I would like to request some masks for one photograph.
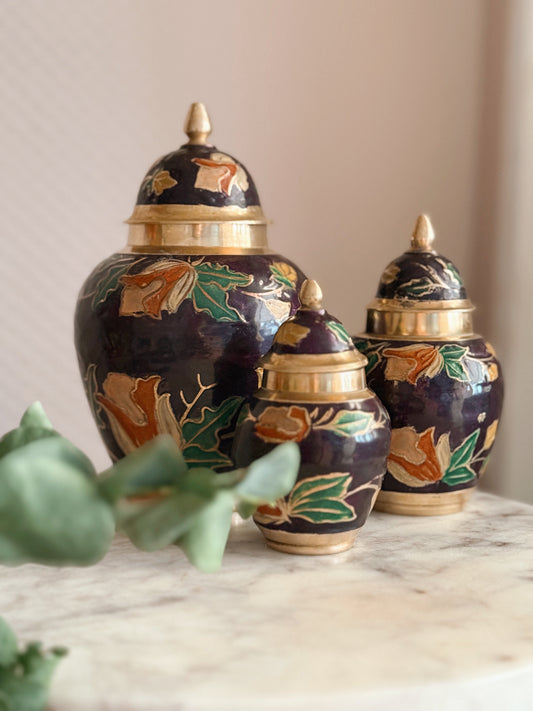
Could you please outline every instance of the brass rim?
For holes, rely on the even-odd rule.
[[[357,530],[352,530],[338,533],[328,534],[316,534],[294,533],[283,531],[277,531],[263,527],[256,522],[266,540],[267,545],[272,548],[281,552],[300,555],[327,555],[342,552],[350,549],[353,545],[357,534]]]
[[[391,299],[376,299],[367,307],[367,319],[366,332],[363,336],[386,338],[393,340],[407,339],[412,340],[443,340],[453,338],[475,338],[472,315],[475,308],[469,300],[453,300],[437,302],[425,301],[415,302],[411,304]]]
[[[316,354],[284,354],[270,353],[262,359],[262,386],[257,397],[262,399],[275,400],[285,400],[289,395],[296,402],[344,401],[357,398],[359,393],[369,396],[366,386],[365,366],[368,359],[357,351],[353,349],[338,353]]]
[[[473,487],[452,492],[434,493],[418,493],[387,491],[380,490],[373,510],[387,513],[401,515],[423,516],[444,515],[461,512],[472,495]]]
[[[238,222],[170,224],[151,223],[147,224],[131,224],[129,230],[128,245],[131,250],[137,252],[153,250],[185,250],[191,253],[200,253],[200,249],[206,253],[221,252],[221,250],[230,250],[234,253],[270,253],[267,238],[267,226],[263,224],[255,224]]]
[[[179,223],[186,224],[208,222],[214,222],[218,223],[225,222],[242,221],[252,224],[264,224],[268,223],[260,206],[249,206],[245,208],[240,208],[235,206],[217,207],[202,205],[191,205],[162,204],[158,205],[136,205],[132,215],[126,222],[131,225],[136,224],[148,223],[152,224]]]

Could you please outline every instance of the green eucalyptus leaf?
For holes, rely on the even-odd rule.
[[[21,419],[20,426],[23,427],[40,427],[45,429],[54,430],[53,426],[45,412],[42,405],[38,400],[27,408]]]
[[[28,427],[19,427],[5,434],[0,441],[0,459],[12,451],[21,448],[34,441],[52,437],[59,437],[58,433],[50,429],[41,427],[30,426]]]
[[[114,521],[111,507],[99,497],[94,480],[88,478],[83,468],[90,461],[65,439],[58,436],[34,441],[4,456],[0,461],[0,561],[9,564],[32,562],[54,565],[88,565],[102,558],[110,545],[114,532]]]
[[[257,509],[258,504],[254,503],[247,502],[247,501],[242,500],[237,504],[236,509],[240,516],[244,519],[246,519],[253,515]]]
[[[0,616],[0,668],[9,666],[13,664],[17,657],[17,641],[15,633],[5,620]]]
[[[118,509],[118,518],[120,526],[136,547],[146,551],[152,551],[160,549],[169,545],[193,526],[199,515],[210,503],[210,499],[191,492],[176,491],[154,503],[149,502],[137,504],[133,506],[126,504]]]
[[[192,564],[204,572],[214,572],[220,568],[224,551],[231,526],[234,500],[233,494],[229,491],[219,491],[215,498],[203,509],[187,532],[175,541],[181,547]]]
[[[42,652],[40,643],[31,643],[18,657],[15,664],[9,669],[0,670],[0,709],[7,709],[11,711],[43,711],[47,704],[51,678],[60,659],[66,654],[66,650],[59,648],[53,649],[48,652]]]
[[[257,505],[268,502],[272,503],[289,492],[294,485],[297,477],[300,461],[300,451],[298,445],[293,442],[288,442],[278,446],[266,455],[255,461],[248,467],[242,480],[235,488],[235,492],[238,497],[248,503]]]
[[[176,442],[168,435],[161,435],[123,458],[98,477],[97,484],[100,494],[110,502],[115,503],[118,499],[173,485],[188,473],[188,467]]]

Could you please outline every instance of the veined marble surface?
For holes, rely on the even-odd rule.
[[[41,639],[46,647],[65,644],[70,650],[54,677],[51,700],[53,711],[219,711],[391,709],[472,710],[533,708],[533,507],[477,492],[463,513],[433,518],[412,518],[373,513],[360,533],[352,551],[327,557],[291,556],[266,549],[260,532],[249,522],[234,526],[221,573],[202,574],[191,567],[177,547],[150,554],[139,552],[123,539],[117,539],[110,553],[99,565],[84,569],[54,569],[31,565],[0,569],[0,612],[24,640]]]

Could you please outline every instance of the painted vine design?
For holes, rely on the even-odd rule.
[[[275,320],[281,323],[290,316],[291,302],[286,293],[287,289],[295,290],[298,278],[295,268],[283,262],[274,262],[269,266],[271,279],[262,293],[245,290],[253,281],[252,275],[232,270],[226,265],[207,261],[202,258],[191,262],[183,259],[160,259],[134,274],[131,269],[143,259],[132,260],[130,255],[119,256],[111,265],[104,263],[101,276],[91,292],[84,294],[79,298],[92,298],[93,309],[104,303],[111,293],[121,289],[119,315],[161,319],[164,313],[176,313],[184,300],[190,300],[196,313],[205,312],[218,321],[244,321],[245,317],[229,301],[229,296],[233,290],[238,289],[248,297],[261,302]]]
[[[278,500],[274,506],[265,505],[260,507],[254,517],[258,523],[278,525],[290,523],[292,519],[297,518],[316,524],[327,524],[352,521],[356,519],[357,515],[354,508],[348,501],[350,497],[365,490],[373,490],[372,507],[381,485],[381,476],[377,476],[372,480],[354,489],[349,488],[352,481],[351,473],[339,472],[334,472],[300,480],[285,499]]]
[[[425,272],[424,276],[413,278],[406,282],[400,282],[394,291],[399,299],[419,299],[432,296],[436,292],[443,290],[450,291],[455,291],[463,287],[462,279],[454,265],[440,257],[434,257],[433,263],[442,269],[436,269],[433,265],[418,263],[417,267]],[[402,269],[392,261],[385,271],[382,278],[383,283],[389,285],[396,281]]]
[[[87,392],[98,425],[102,430],[107,426],[101,416],[106,413],[112,433],[123,454],[129,453],[160,434],[170,434],[181,448],[189,466],[208,466],[216,469],[231,466],[231,459],[220,450],[222,440],[233,435],[239,421],[247,415],[248,410],[243,398],[238,396],[229,397],[216,407],[202,406],[198,416],[191,417],[192,410],[200,404],[205,393],[215,387],[216,383],[204,385],[199,374],[197,380],[198,389],[192,398],[188,400],[182,389],[179,394],[184,410],[177,418],[170,401],[170,393],[160,393],[161,377],[155,374],[144,378],[135,378],[122,373],[110,372],[103,383],[103,393],[96,386],[95,365],[91,364],[87,370],[85,381]]]
[[[476,451],[480,434],[479,428],[466,437],[452,452],[450,448],[449,433],[442,434],[435,443],[435,427],[429,427],[420,434],[412,427],[396,428],[392,430],[390,451],[388,459],[388,470],[393,477],[407,486],[419,488],[441,481],[451,487],[472,482],[477,476],[473,466],[479,465],[483,471],[498,428],[498,418],[488,426],[482,447]]]
[[[384,359],[385,363],[384,376],[386,380],[403,381],[415,385],[420,378],[432,378],[444,372],[449,378],[462,382],[468,382],[473,374],[477,379],[491,382],[497,379],[499,374],[498,365],[493,360],[493,352],[491,346],[487,345],[489,355],[485,357],[475,356],[470,353],[469,348],[455,344],[449,343],[439,346],[422,343],[396,347],[391,343],[384,342],[374,343],[368,341],[358,341],[358,349],[365,354],[368,360],[366,371],[368,376]]]
[[[337,410],[329,408],[321,415],[318,406],[310,411],[305,407],[297,405],[279,406],[268,406],[256,417],[250,414],[249,418],[254,422],[254,434],[263,441],[270,443],[280,443],[288,441],[300,442],[308,436],[311,431],[323,430],[331,432],[340,437],[352,437],[356,435],[362,435],[385,425],[385,417],[380,413],[379,420],[375,418],[373,413],[357,410]]]

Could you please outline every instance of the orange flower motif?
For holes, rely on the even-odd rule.
[[[197,279],[196,271],[192,265],[182,260],[161,260],[137,274],[121,276],[120,280],[124,287],[121,298],[120,315],[131,315],[135,316],[146,315],[160,320],[163,310],[174,314],[180,305],[193,289]]]
[[[442,434],[435,447],[434,440],[434,426],[419,434],[413,427],[402,427],[404,428],[393,429],[391,435],[391,447],[388,459],[388,470],[397,480],[410,487],[422,487],[440,480],[444,475],[450,463],[451,455],[449,441],[449,434]]]
[[[414,385],[418,380],[419,377],[424,376],[430,378],[436,375],[441,371],[444,361],[442,355],[436,347],[424,344],[406,346],[398,348],[387,348],[383,350],[383,354],[387,359],[385,371],[385,379],[392,380],[406,381]]]
[[[307,436],[311,428],[311,423],[309,414],[305,408],[294,405],[287,407],[282,407],[268,406],[259,416],[255,426],[255,431],[256,435],[266,442],[279,443],[290,441],[299,442]]]
[[[222,153],[212,153],[209,158],[193,158],[192,162],[199,166],[199,168],[194,187],[207,190],[214,192],[222,192],[229,196],[235,183],[239,186],[241,190],[246,191],[249,186],[247,177],[244,169],[228,156]]]
[[[127,454],[150,440],[159,434],[170,434],[182,447],[182,434],[170,404],[170,394],[166,393],[162,395],[157,392],[162,378],[156,375],[145,378],[134,378],[122,373],[109,373],[103,384],[104,394],[97,393],[95,397],[97,401],[105,410],[108,416],[112,432],[123,453]]]

